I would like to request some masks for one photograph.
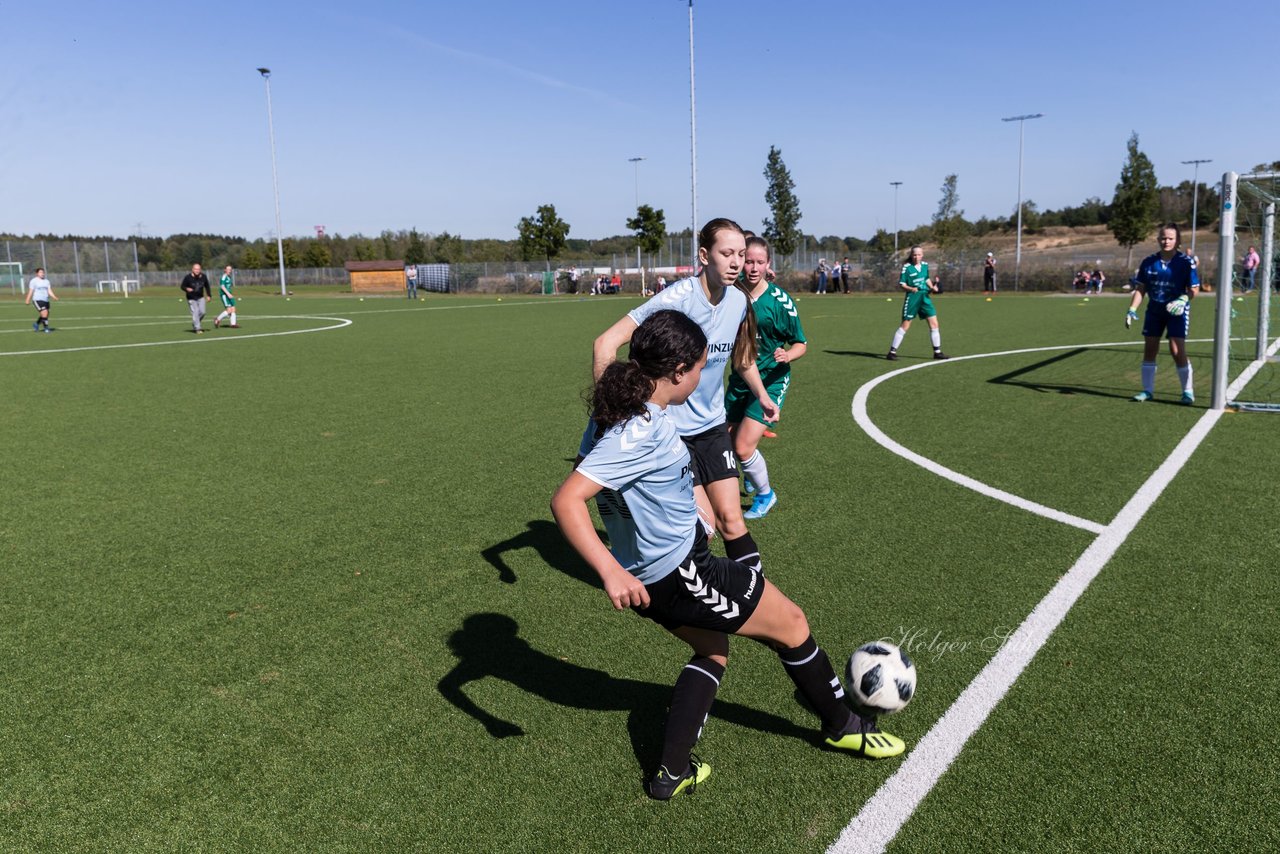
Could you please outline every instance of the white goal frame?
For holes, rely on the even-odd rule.
[[[1255,406],[1227,400],[1233,285],[1235,266],[1237,210],[1242,192],[1263,205],[1262,251],[1260,265],[1262,275],[1256,289],[1259,305],[1254,364],[1260,366],[1267,356],[1270,343],[1269,314],[1274,258],[1274,239],[1276,204],[1280,199],[1259,182],[1280,180],[1280,172],[1264,172],[1240,175],[1234,172],[1225,172],[1221,185],[1220,240],[1211,409],[1223,409],[1230,405],[1236,408],[1259,408],[1268,411],[1280,411],[1280,409],[1269,405]]]
[[[22,263],[10,261],[8,262],[0,262],[0,280],[8,277],[13,284],[15,293],[21,295],[25,293],[26,287]],[[16,268],[16,274],[13,272]]]

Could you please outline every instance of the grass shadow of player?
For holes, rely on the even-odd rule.
[[[1063,368],[1068,361],[1086,354],[1093,355],[1103,352],[1122,352],[1115,348],[1079,347],[1058,353],[1038,361],[988,379],[987,383],[1018,387],[1041,393],[1078,394],[1127,400],[1132,397],[1134,391],[1118,387],[1064,381],[1053,379],[1036,381],[1033,376],[1036,372],[1055,367]],[[1098,371],[1079,371],[1082,376],[1097,376]],[[1125,350],[1125,355],[1132,357],[1132,350]]]
[[[887,350],[883,351],[874,352],[855,350],[841,350],[825,349],[823,352],[828,355],[870,358],[884,361]],[[907,356],[900,357],[905,360],[912,358]]]
[[[542,561],[569,576],[591,586],[601,588],[598,576],[568,543],[554,521],[537,519],[527,522],[527,530],[482,550],[481,554],[488,563],[498,570],[500,581],[509,584],[517,583],[517,575],[504,558],[504,553],[532,547],[537,552]],[[596,531],[603,540],[606,535],[602,532]]]
[[[560,706],[591,711],[628,713],[628,731],[636,758],[647,774],[655,770],[660,756],[666,709],[673,686],[611,676],[607,672],[568,662],[535,649],[518,635],[519,626],[514,619],[499,613],[476,613],[465,618],[461,628],[448,637],[448,646],[459,661],[438,683],[438,691],[449,703],[477,720],[494,739],[523,736],[524,728],[479,706],[464,693],[466,684],[490,677],[504,681],[516,688]],[[813,742],[817,729],[803,727],[785,718],[718,698],[711,710],[711,717],[742,727]],[[673,682],[681,664],[672,660]]]

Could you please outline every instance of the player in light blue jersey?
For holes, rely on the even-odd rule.
[[[696,497],[704,519],[709,513],[725,542],[727,556],[760,568],[759,551],[744,522],[738,489],[738,464],[727,429],[724,403],[725,367],[731,363],[758,402],[766,421],[777,421],[778,408],[763,386],[756,364],[756,331],[754,314],[748,310],[748,296],[738,281],[746,253],[744,230],[731,220],[720,218],[708,222],[698,234],[701,275],[677,281],[619,320],[594,341],[593,375],[597,380],[616,359],[619,348],[628,342],[639,324],[659,310],[676,309],[696,321],[708,339],[708,367],[701,375],[701,381],[682,405],[675,406],[670,417],[691,452]]]
[[[24,302],[28,304],[34,303],[38,312],[37,318],[33,325],[33,331],[40,332],[43,324],[43,332],[48,333],[53,331],[49,325],[49,317],[50,301],[58,301],[59,299],[53,291],[51,284],[46,277],[44,268],[36,268],[35,276],[28,282],[28,288]]]
[[[1137,309],[1145,295],[1149,300],[1143,323],[1144,351],[1141,373],[1142,390],[1132,399],[1138,403],[1153,399],[1160,339],[1162,334],[1167,334],[1170,352],[1175,363],[1182,390],[1181,403],[1187,405],[1194,403],[1193,372],[1186,350],[1186,341],[1191,313],[1191,301],[1198,292],[1200,283],[1195,265],[1188,256],[1179,251],[1180,231],[1176,223],[1163,224],[1156,235],[1161,250],[1143,260],[1133,280],[1133,293],[1125,322],[1126,329],[1137,319]]]
[[[730,633],[752,638],[774,649],[800,693],[821,718],[825,744],[875,759],[896,756],[906,748],[901,739],[878,730],[874,719],[857,715],[844,700],[844,689],[825,652],[815,642],[804,612],[754,567],[710,555],[694,502],[690,455],[674,424],[675,410],[695,393],[708,362],[707,339],[698,324],[677,310],[652,312],[633,332],[628,362],[613,361],[602,371],[592,394],[592,446],[552,499],[552,511],[567,540],[598,575],[615,610],[629,608],[659,624],[692,648],[693,656],[676,681],[667,717],[660,766],[645,785],[649,796],[662,801],[691,790],[710,776],[710,767],[692,755],[726,669]],[[608,532],[610,548],[598,537],[585,503],[594,498]]]

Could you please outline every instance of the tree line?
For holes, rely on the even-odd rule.
[[[570,238],[571,225],[559,217],[553,204],[545,204],[515,224],[515,239],[467,238],[445,231],[433,235],[415,229],[385,230],[375,237],[362,234],[288,238],[282,241],[285,267],[340,267],[347,261],[402,260],[408,263],[461,263],[543,261],[549,269],[559,258],[592,259],[629,256],[638,247],[652,257],[669,237],[690,238],[690,229],[668,233],[663,210],[644,204],[623,224],[633,232],[594,240]],[[1023,233],[1034,234],[1054,226],[1106,226],[1120,245],[1129,248],[1146,239],[1158,223],[1168,221],[1189,225],[1194,208],[1199,229],[1216,221],[1220,198],[1215,185],[1185,181],[1173,186],[1159,186],[1151,160],[1141,151],[1137,133],[1129,137],[1126,157],[1111,201],[1091,196],[1079,205],[1041,211],[1033,199],[1022,202]],[[866,239],[848,236],[806,234],[799,227],[802,214],[794,183],[778,149],[771,145],[764,170],[768,215],[761,231],[779,259],[792,254],[803,242],[818,252],[836,256],[868,250],[875,254],[892,254],[896,236],[882,228]],[[229,264],[240,268],[257,269],[278,267],[279,251],[274,236],[251,240],[234,235],[176,234],[164,237],[134,235],[140,268],[150,271],[183,269],[196,262],[213,269]],[[978,237],[1016,230],[1017,208],[1004,217],[966,218],[959,205],[958,174],[945,176],[938,208],[930,222],[897,232],[898,246],[932,242],[944,253],[965,252]],[[38,234],[32,236],[0,235],[2,239],[21,240],[115,242],[115,237]],[[1255,166],[1254,172],[1280,169],[1278,162]]]

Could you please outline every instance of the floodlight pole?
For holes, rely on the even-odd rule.
[[[1191,256],[1195,256],[1197,220],[1198,186],[1198,165],[1213,162],[1212,159],[1196,159],[1194,160],[1181,161],[1183,165],[1194,165],[1193,180],[1193,207],[1191,225]]]
[[[285,262],[283,253],[281,221],[276,157],[270,84],[270,76],[271,72],[269,68],[261,67],[256,69],[264,79],[266,89],[272,164],[276,230],[281,292],[282,297],[287,295],[285,267]]]
[[[1023,141],[1025,121],[1040,118],[1044,114],[1027,114],[1013,117],[1001,118],[1005,122],[1019,121],[1019,144],[1018,189],[1015,270],[1015,292],[1019,289],[1022,226],[1022,189],[1023,167]]]
[[[898,229],[898,188],[902,185],[903,181],[891,181],[890,183],[894,188],[894,260],[896,264],[899,249],[898,242],[899,238]]]
[[[638,174],[638,168],[639,162],[645,161],[645,157],[639,156],[628,158],[628,162],[633,163],[635,170],[635,193],[637,216],[639,215]],[[641,255],[641,247],[638,239],[637,246],[637,267],[640,273],[641,281],[641,289],[642,293],[646,290],[644,269],[642,264]]]
[[[696,179],[697,175],[696,158],[696,116],[694,58],[694,7],[693,0],[688,0],[689,28],[690,82],[691,144],[691,198],[692,202],[691,251],[693,258],[692,264],[696,273],[697,259],[697,244],[698,228]]]
[[[640,156],[628,158],[628,162],[634,163],[635,171],[635,194],[636,206],[637,212],[639,207],[638,184],[638,164],[648,158]]]

